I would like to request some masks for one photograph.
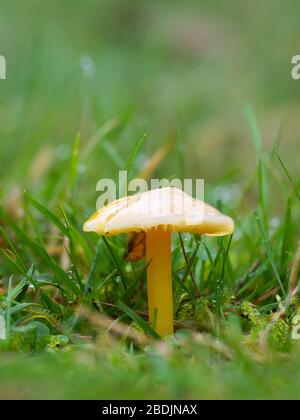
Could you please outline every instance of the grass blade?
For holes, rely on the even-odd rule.
[[[25,191],[25,195],[26,197],[29,201],[44,217],[55,225],[63,234],[67,236],[69,235],[69,231],[68,230],[55,214],[48,210],[44,205],[40,203],[27,191]]]
[[[279,154],[280,153],[276,153],[277,158],[284,172],[290,183],[295,194],[299,201],[300,201],[300,193],[299,193],[297,185],[294,182],[287,168]]]
[[[138,140],[135,145],[132,151],[126,164],[126,170],[128,173],[129,174],[132,168],[134,162],[140,149],[142,146],[147,136],[147,135],[145,132]]]
[[[104,235],[102,238],[109,252],[118,271],[122,281],[124,289],[128,288],[127,287],[127,283],[125,277],[125,276],[117,259],[106,237]]]
[[[265,248],[269,261],[271,265],[277,281],[279,285],[284,297],[286,297],[286,293],[276,265],[272,251],[269,240],[266,233],[265,228],[260,216],[259,216],[258,212],[255,212],[255,215],[257,223]]]
[[[73,146],[72,153],[70,169],[70,185],[71,195],[74,199],[76,193],[78,174],[78,166],[79,152],[80,138],[80,134],[78,134],[75,139]]]
[[[97,267],[100,258],[100,254],[102,242],[101,238],[100,240],[99,238],[96,248],[95,254],[91,264],[84,290],[84,296],[86,296],[92,292],[93,283],[94,281],[94,277],[96,273]]]

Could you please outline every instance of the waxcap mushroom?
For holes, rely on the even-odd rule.
[[[118,235],[122,233],[146,231],[158,228],[166,231],[175,232],[184,232],[202,235],[217,236],[221,236],[231,234],[234,230],[234,221],[229,217],[224,215],[214,208],[202,201],[194,199],[179,189],[172,187],[166,187],[160,189],[152,190],[132,196],[122,198],[111,203],[101,209],[85,222],[83,229],[87,232],[94,231],[101,235]]]
[[[222,236],[231,234],[234,230],[234,223],[232,219],[222,214],[217,210],[201,201],[194,199],[177,188],[167,187],[146,192],[114,201],[101,209],[85,222],[83,229],[88,232],[92,231],[102,235],[117,235],[123,233],[138,232],[145,231],[146,241],[147,271],[147,287],[149,320],[152,327],[162,338],[173,334],[174,326],[172,278],[171,257],[171,232],[188,232],[201,235]]]

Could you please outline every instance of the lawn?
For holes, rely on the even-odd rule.
[[[0,9],[0,55],[6,58],[6,80],[0,80],[0,335],[0,364],[0,399],[300,399],[300,343],[297,339],[300,319],[299,281],[300,244],[299,239],[300,193],[299,163],[300,112],[300,82],[291,78],[291,59],[297,53],[300,4],[292,0],[231,1],[126,0],[49,0],[3,0]],[[108,178],[117,181],[122,170],[128,170],[129,178],[205,179],[205,200],[235,220],[236,230],[232,236],[219,238],[174,233],[172,243],[175,336],[159,341],[147,323],[146,259],[128,262],[128,240],[125,235],[105,238],[82,231],[83,223],[95,210],[99,192],[95,189],[99,179]]]

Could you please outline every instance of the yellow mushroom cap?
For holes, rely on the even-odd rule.
[[[234,230],[234,221],[229,217],[224,215],[217,210],[202,201],[194,199],[179,189],[172,187],[167,187],[149,191],[131,196],[122,198],[107,205],[98,211],[84,223],[83,230],[87,232],[95,232],[101,235],[107,235],[111,236],[125,233],[147,231],[153,229],[161,229],[165,231],[187,232],[201,235],[218,236],[230,235]]]

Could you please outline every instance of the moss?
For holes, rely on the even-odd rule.
[[[210,310],[209,305],[209,301],[204,298],[198,298],[198,299],[187,301],[182,303],[177,314],[178,321],[185,321],[189,320],[195,322],[199,330],[209,331],[211,328],[212,321],[213,316]]]
[[[268,339],[269,337],[269,342],[272,348],[280,350],[282,350],[286,349],[290,342],[290,328],[286,321],[279,319],[273,326],[271,330]]]
[[[204,298],[200,298],[195,301],[195,308],[194,312],[195,318],[198,324],[201,325],[205,325],[207,329],[208,322],[209,323],[210,323],[211,317],[211,313],[208,300]]]
[[[193,301],[190,301],[182,303],[178,311],[177,317],[179,321],[183,321],[189,319],[194,319],[195,306]]]
[[[135,322],[132,322],[130,325],[132,329],[138,332],[143,334],[145,333],[142,327]]]
[[[223,295],[222,300],[223,298],[223,304],[225,307],[233,304],[234,303],[236,298],[231,290],[228,290],[224,292]]]
[[[247,317],[249,320],[255,324],[258,322],[258,318],[260,317],[260,313],[259,312],[254,305],[246,301],[240,305],[240,310],[243,316]]]
[[[272,321],[272,314],[262,315],[253,304],[246,301],[241,304],[240,308],[242,315],[248,318],[250,322],[250,329],[249,334],[246,339],[247,345],[254,350],[257,345],[262,333],[266,331]],[[286,349],[290,342],[290,328],[287,322],[282,319],[278,319],[272,326],[268,334],[268,343],[272,349],[282,350]]]

